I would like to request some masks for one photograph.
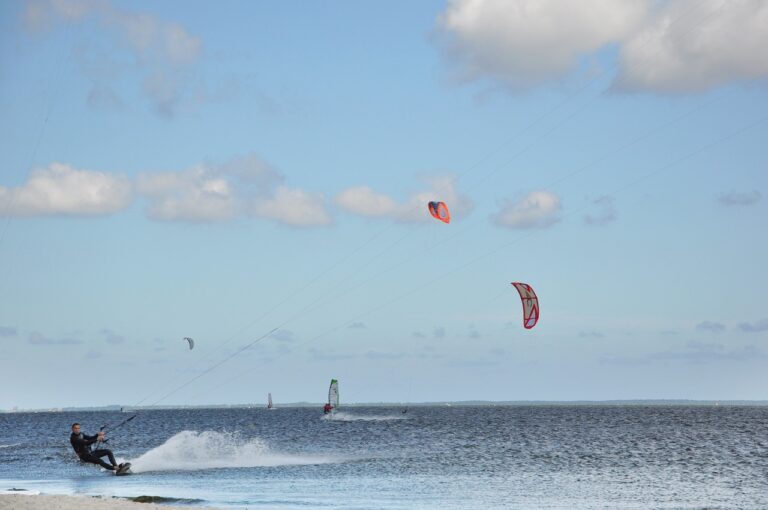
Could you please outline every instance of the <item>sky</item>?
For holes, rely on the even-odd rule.
[[[581,1],[486,0],[355,2],[33,0],[0,4],[0,409],[117,405],[265,404],[267,391],[279,402],[325,401],[329,379],[339,379],[342,402],[481,400],[768,399],[768,309],[766,303],[768,244],[768,4],[760,0]],[[530,283],[540,298],[541,319],[526,331],[513,281]],[[426,208],[431,200],[444,201],[452,212],[450,225],[432,219]]]

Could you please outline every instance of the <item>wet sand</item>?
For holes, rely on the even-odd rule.
[[[139,503],[116,498],[102,498],[86,496],[42,495],[20,493],[18,494],[0,494],[0,510],[167,510],[174,507],[149,503]],[[211,507],[194,507],[184,505],[184,509],[189,510],[202,509],[211,510]]]

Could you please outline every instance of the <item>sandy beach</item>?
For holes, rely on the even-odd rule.
[[[140,503],[113,498],[107,499],[95,497],[82,496],[17,494],[0,494],[0,510],[150,510],[169,509],[168,505],[161,505],[149,503]],[[192,510],[205,508],[211,510],[211,507],[193,507],[185,506],[184,508]]]

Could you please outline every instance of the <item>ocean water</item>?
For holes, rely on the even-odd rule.
[[[116,477],[95,466],[79,464],[68,444],[69,424],[79,420],[87,433],[94,433],[102,424],[117,424],[129,415],[112,412],[0,414],[0,489],[21,488],[49,493],[96,495],[108,497],[160,496],[173,503],[248,509],[408,509],[421,508],[616,509],[768,509],[768,407],[728,406],[427,406],[409,408],[347,407],[330,420],[317,408],[148,410],[110,436],[110,446],[119,459],[132,461],[134,476]]]

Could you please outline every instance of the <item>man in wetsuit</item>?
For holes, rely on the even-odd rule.
[[[112,471],[116,471],[123,464],[117,465],[112,450],[106,449],[98,449],[91,452],[91,445],[96,442],[100,441],[104,441],[104,432],[100,432],[96,435],[89,436],[82,433],[80,429],[80,423],[74,423],[72,426],[72,433],[70,437],[70,442],[75,452],[81,461],[100,465],[106,469]],[[107,455],[112,465],[108,464],[101,459],[101,458]]]
[[[326,403],[324,406],[324,414],[328,414],[333,410],[333,406],[329,403]]]

